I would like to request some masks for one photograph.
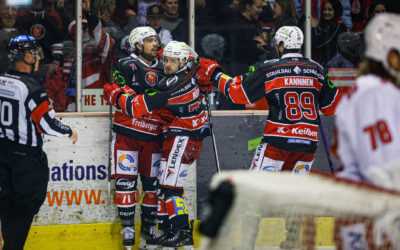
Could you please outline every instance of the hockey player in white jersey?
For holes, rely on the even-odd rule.
[[[337,154],[343,166],[343,171],[338,176],[357,181],[361,181],[376,185],[380,187],[395,188],[396,183],[390,182],[385,177],[400,172],[400,165],[389,164],[389,169],[387,164],[400,158],[400,54],[400,16],[393,14],[381,14],[371,21],[365,31],[366,48],[365,55],[366,59],[360,66],[360,75],[348,94],[344,96],[337,109],[336,121],[337,135]],[[365,223],[362,227],[347,223],[338,226],[336,238],[337,249],[388,249],[382,246],[375,246],[370,236],[367,241],[366,235],[373,229]],[[357,235],[357,238],[351,237]]]

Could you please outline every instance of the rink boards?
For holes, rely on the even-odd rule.
[[[109,133],[109,118],[107,113],[87,113],[79,115],[71,114],[59,114],[60,119],[67,124],[77,129],[79,133],[79,139],[77,145],[72,145],[71,141],[66,139],[47,136],[45,150],[48,156],[50,173],[47,197],[38,215],[34,218],[34,222],[27,241],[26,249],[121,249],[120,226],[118,221],[115,197],[114,182],[110,183],[110,197],[108,193],[108,180],[107,176]],[[213,111],[214,125],[219,158],[222,170],[241,169],[247,169],[252,157],[253,152],[251,142],[262,134],[267,112],[263,111]],[[215,162],[211,140],[208,136],[204,141],[200,158],[190,169],[185,188],[185,197],[190,213],[190,220],[199,220],[207,197],[208,184],[215,171]],[[284,237],[285,233],[283,219],[278,218],[263,219],[260,229],[275,226],[282,237],[273,241],[265,239],[261,230],[256,244],[261,247],[268,246],[277,246]],[[318,223],[318,231],[316,244],[322,246],[332,246],[333,218],[319,218]],[[317,152],[314,167],[325,171],[329,170],[321,142]],[[328,140],[331,140],[332,118],[322,116]],[[196,233],[195,240],[198,247],[199,239]],[[136,215],[137,227],[139,226],[139,217]]]
[[[35,250],[39,249],[48,250],[62,249],[109,250],[116,250],[123,249],[122,246],[120,233],[121,227],[118,223],[98,223],[94,224],[78,224],[64,225],[36,226],[32,227],[29,234],[25,250]],[[256,249],[278,249],[279,243],[285,239],[284,218],[269,218],[261,220],[259,228],[260,230],[256,242]],[[315,222],[317,226],[315,246],[324,247],[330,247],[334,246],[332,234],[334,226],[334,218],[327,217],[325,218],[316,218]],[[199,221],[195,221],[194,245],[195,249],[199,247],[201,238],[197,231]],[[135,226],[137,235],[136,240],[136,246],[132,249],[137,249],[139,238],[138,232],[140,227],[139,221]],[[274,235],[279,234],[279,237],[273,238],[268,238],[267,230],[272,230],[273,227]],[[239,236],[234,243],[238,245]]]

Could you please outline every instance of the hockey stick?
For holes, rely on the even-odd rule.
[[[334,173],[334,169],[332,161],[330,155],[328,146],[324,130],[322,123],[322,121],[321,120],[319,126],[321,133],[321,135],[323,142],[326,154],[328,161],[330,167],[331,173]]]
[[[206,99],[207,111],[211,136],[212,138],[213,148],[215,159],[216,164],[217,172],[220,173],[220,167],[218,155],[216,144],[215,136],[213,130],[213,125],[211,111],[209,100],[209,94],[207,90],[205,96]]]

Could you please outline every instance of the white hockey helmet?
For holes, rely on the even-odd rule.
[[[393,49],[398,51],[400,54],[400,15],[394,14],[382,13],[374,17],[367,26],[365,30],[365,35],[366,47],[365,56],[370,59],[377,61],[383,64],[384,68],[393,76],[398,80],[400,80],[400,74],[395,71],[396,70],[391,69],[388,63],[387,58],[389,51]]]
[[[182,42],[174,41],[170,41],[165,47],[163,53],[163,57],[168,56],[168,57],[179,58],[179,61],[180,63],[184,61],[185,60],[187,60],[190,54],[190,48],[186,43]]]
[[[138,43],[141,45],[143,45],[143,40],[148,37],[154,36],[158,36],[157,35],[156,31],[152,28],[148,26],[144,26],[142,27],[138,27],[134,29],[130,32],[129,39],[129,43],[132,48],[135,48],[136,43]]]
[[[275,45],[278,46],[282,41],[284,44],[284,48],[287,49],[301,49],[302,44],[303,46],[304,37],[302,32],[301,29],[295,26],[283,26],[276,31],[274,38]]]

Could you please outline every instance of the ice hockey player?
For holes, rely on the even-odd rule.
[[[400,106],[400,16],[395,14],[380,14],[370,21],[365,30],[365,40],[366,44],[365,61],[360,64],[360,74],[350,92],[344,96],[337,109],[336,121],[337,137],[337,153],[343,166],[343,171],[337,175],[355,181],[360,181],[391,189],[399,189],[399,184],[394,181],[399,176],[400,140],[400,122],[399,118]],[[352,248],[363,249],[393,249],[387,245],[375,246],[371,222],[362,224],[366,221],[355,221],[344,225],[337,222],[335,233],[336,244],[339,249],[348,249]],[[346,235],[357,235],[357,239],[349,237],[342,237]]]
[[[215,86],[224,95],[237,104],[249,104],[266,97],[269,105],[269,113],[261,144],[257,148],[249,170],[258,172],[267,171],[277,172],[282,171],[290,171],[294,173],[309,173],[313,162],[318,140],[318,129],[320,121],[319,111],[326,115],[333,115],[339,99],[338,91],[328,78],[324,70],[318,63],[303,57],[300,51],[303,44],[303,35],[300,29],[294,26],[284,26],[277,31],[274,38],[274,44],[281,58],[266,61],[257,65],[249,72],[242,76],[231,77],[220,72],[220,67],[216,62],[204,60],[200,61],[198,70],[199,84],[203,90],[210,90]],[[281,247],[285,248],[284,243]]]
[[[161,92],[150,96],[157,97],[152,103],[147,95],[135,95],[119,94],[123,91],[114,85],[104,89],[109,100],[114,103],[126,113],[134,117],[143,115],[151,111],[150,117],[156,118],[165,124],[165,138],[163,142],[159,179],[161,201],[159,206],[161,218],[169,221],[171,226],[157,243],[164,247],[171,248],[182,246],[188,249],[192,248],[193,242],[192,232],[189,226],[188,215],[188,209],[183,198],[183,187],[188,173],[189,167],[200,155],[205,126],[207,121],[206,114],[200,103],[201,97],[200,91],[195,78],[195,64],[189,58],[191,49],[185,43],[172,41],[165,48],[163,53],[164,65],[164,70],[167,76],[160,81],[158,88]],[[162,106],[166,108],[160,111],[154,110]]]
[[[142,228],[141,233],[142,239],[146,241],[153,238],[157,234],[156,223],[156,215],[158,199],[156,193],[156,185],[161,155],[161,136],[162,130],[157,120],[140,117],[133,118],[119,109],[115,113],[113,128],[112,155],[112,177],[116,179],[115,185],[116,189],[118,213],[122,223],[123,246],[132,247],[135,243],[134,217],[137,200],[136,195],[138,176],[140,175],[143,191],[141,195],[140,203],[142,212],[141,217]],[[159,46],[156,32],[150,27],[145,26],[133,29],[130,34],[129,42],[134,52],[130,56],[120,59],[113,74],[114,85],[124,89],[126,93],[135,93],[142,94],[153,89],[164,75],[162,64],[156,57]]]
[[[44,141],[44,134],[60,137],[69,137],[75,144],[78,138],[77,132],[54,118],[54,110],[49,107],[50,103],[42,83],[37,81],[37,71],[39,67],[40,55],[40,49],[35,38],[27,35],[19,35],[10,40],[9,47],[9,57],[12,64],[10,69],[7,73],[0,75],[0,200],[0,211],[1,227],[4,244],[4,249],[11,249],[22,250],[35,214],[37,214],[46,197],[49,172],[46,153],[42,149]]]

